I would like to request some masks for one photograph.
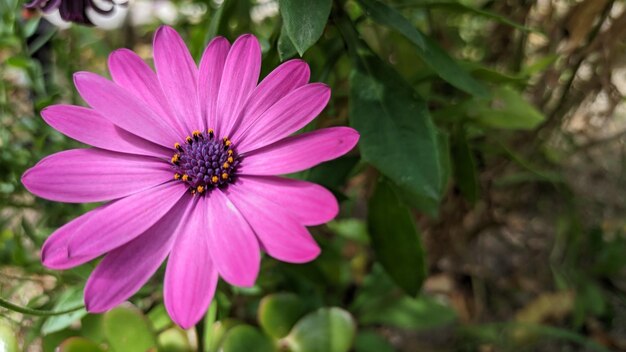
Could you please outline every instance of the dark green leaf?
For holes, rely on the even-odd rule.
[[[360,148],[363,159],[370,163],[401,187],[407,198],[423,198],[429,202],[421,202],[423,210],[434,213],[441,195],[443,175],[445,171],[441,164],[440,150],[437,132],[432,122],[424,101],[418,98],[411,87],[394,71],[379,60],[363,58],[364,65],[351,73],[350,123],[361,133]]]
[[[297,51],[294,45],[288,35],[284,25],[283,26],[278,40],[277,47],[278,52],[280,60],[284,61],[296,55]]]
[[[419,290],[426,275],[426,265],[424,252],[418,232],[412,215],[409,209],[403,205],[388,181],[383,179],[378,184],[375,192],[369,202],[368,211],[368,222],[372,245],[378,260],[397,285],[414,297]]]
[[[355,323],[351,315],[347,311],[334,307],[332,308],[322,308],[302,318],[294,327],[289,335],[285,340],[290,348],[294,352],[345,352],[349,351],[352,345],[356,329]]]
[[[359,2],[364,8],[367,13],[376,21],[384,25],[396,30],[408,39],[416,46],[418,54],[440,77],[456,87],[470,94],[481,97],[488,97],[489,93],[487,89],[484,85],[477,81],[440,47],[431,39],[422,33],[397,11],[383,3],[376,0],[359,0]]]
[[[452,154],[454,162],[454,171],[456,184],[463,195],[467,200],[473,204],[478,200],[479,192],[478,174],[474,157],[467,140],[464,134],[462,134],[453,142]]]
[[[279,0],[280,12],[284,22],[284,26],[291,41],[301,57],[307,49],[316,43],[323,33],[327,21],[329,16],[332,4],[332,0],[318,0],[314,1],[306,0]]]
[[[395,352],[395,350],[387,340],[386,340],[380,335],[372,331],[366,331],[358,334],[355,341],[355,352]]]
[[[252,351],[259,352],[275,352],[276,350],[273,345],[271,340],[257,329],[248,325],[240,325],[231,329],[224,338],[221,351],[226,352],[248,352]]]
[[[493,100],[490,102],[479,100],[467,105],[467,114],[471,117],[475,119],[481,124],[487,127],[506,129],[533,129],[546,119],[543,114],[530,104],[526,100],[520,93],[511,87],[503,86],[494,90],[493,95]]]
[[[305,312],[305,308],[303,303],[297,295],[290,293],[279,293],[266,296],[261,300],[258,311],[258,320],[260,325],[267,334],[275,338],[281,338],[287,335],[296,322]]]

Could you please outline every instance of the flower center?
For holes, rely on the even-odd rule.
[[[241,159],[234,149],[234,144],[226,137],[220,139],[215,136],[213,130],[209,129],[206,133],[201,132],[197,130],[193,132],[192,136],[187,136],[185,143],[176,143],[174,147],[176,151],[171,160],[175,172],[174,179],[186,183],[193,194],[203,194],[216,187],[221,187],[233,182],[237,167]]]

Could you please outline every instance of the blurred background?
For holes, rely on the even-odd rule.
[[[180,0],[88,1],[80,23],[65,22],[57,10],[43,14],[37,9],[25,9],[20,0],[0,0],[0,298],[0,351],[346,351],[369,352],[406,351],[626,351],[626,146],[626,3],[618,0],[319,0]],[[128,47],[150,62],[152,34],[160,24],[172,25],[181,33],[197,61],[209,40],[219,34],[233,40],[242,33],[254,33],[263,45],[263,77],[283,61],[302,55],[312,68],[312,81],[326,82],[334,91],[329,106],[308,129],[349,124],[362,133],[359,147],[347,156],[291,177],[311,180],[331,189],[341,202],[341,214],[332,223],[310,229],[324,250],[318,260],[305,265],[284,264],[265,256],[257,286],[245,290],[222,283],[203,324],[185,332],[171,323],[162,304],[162,269],[130,302],[103,315],[89,315],[81,308],[83,286],[95,262],[64,272],[47,270],[40,264],[39,251],[44,240],[53,230],[97,205],[51,203],[30,195],[19,182],[21,174],[47,154],[81,145],[52,130],[38,115],[43,106],[59,103],[83,104],[72,84],[72,74],[80,69],[106,75],[107,54],[118,47]]]

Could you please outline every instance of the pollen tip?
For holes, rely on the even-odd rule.
[[[181,176],[179,173],[175,173],[174,175],[174,179],[177,180],[178,180],[182,177]]]
[[[186,174],[185,174],[182,176],[182,180],[186,182],[190,180],[190,177]]]
[[[211,180],[213,184],[214,183],[216,183],[220,180],[219,179],[217,176],[213,176]]]
[[[222,168],[228,169],[230,166],[231,165],[227,162],[225,162],[222,166],[224,167]]]
[[[229,174],[227,173],[222,173],[221,177],[225,180],[229,178]]]
[[[196,187],[196,189],[198,193],[202,194],[205,190],[204,186],[200,185]]]
[[[193,139],[189,136],[186,137],[186,141],[188,144],[192,144],[193,143]]]

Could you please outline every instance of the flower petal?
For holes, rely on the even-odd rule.
[[[215,131],[224,138],[226,131],[230,131],[235,122],[237,116],[249,96],[256,86],[258,81],[261,65],[261,50],[257,38],[250,34],[246,34],[239,37],[234,43],[227,57],[220,85],[217,103],[217,117],[215,121]]]
[[[138,99],[116,84],[100,76],[89,72],[79,72],[74,75],[74,82],[82,98],[93,108],[112,123],[134,134],[163,146],[170,147],[179,139],[171,126],[162,118],[150,109],[148,105]]]
[[[89,212],[77,218],[55,231],[44,244],[42,250],[42,261],[45,266],[52,269],[68,269],[85,263],[132,240],[144,232],[164,216],[185,193],[185,188],[179,183],[167,183],[110,203]]]
[[[232,285],[248,287],[253,285],[259,272],[260,262],[260,248],[254,233],[242,215],[227,197],[219,189],[215,189],[205,199],[205,215],[208,219],[208,233],[207,237],[213,263],[221,277]]]
[[[285,62],[270,73],[256,88],[251,94],[243,108],[239,114],[238,118],[231,131],[226,132],[230,136],[236,141],[242,132],[253,126],[257,119],[270,107],[293,90],[308,83],[310,76],[309,66],[302,60],[296,59]]]
[[[260,198],[274,202],[282,208],[288,210],[293,215],[296,220],[305,225],[309,226],[323,224],[333,219],[337,214],[339,209],[337,201],[333,194],[324,188],[316,184],[304,181],[279,177],[265,176],[242,176],[238,176],[238,181],[233,186],[244,188],[246,192]]]
[[[330,90],[326,85],[319,83],[313,83],[301,87],[293,91],[279,101],[262,114],[251,128],[243,132],[239,140],[234,140],[240,153],[251,151],[270,144],[283,138],[303,127],[312,120],[324,109],[330,98]]]
[[[108,61],[109,70],[114,82],[133,94],[144,102],[156,113],[170,124],[176,131],[180,139],[184,139],[188,132],[183,124],[173,112],[161,87],[157,76],[147,64],[135,53],[128,49],[119,49],[110,54]]]
[[[360,136],[354,129],[347,127],[332,127],[289,137],[265,147],[253,151],[245,155],[238,171],[240,174],[253,175],[269,175],[286,174],[304,170],[326,161],[334,159],[350,151],[356,144]]]
[[[75,149],[57,153],[45,158],[32,168],[26,171],[22,177],[22,182],[29,191],[43,198],[55,201],[66,202],[100,202],[124,197],[159,185],[172,179],[172,172],[168,164],[158,159],[96,149]]]
[[[116,126],[94,110],[83,107],[71,105],[52,105],[42,110],[41,114],[44,120],[51,126],[63,134],[80,142],[88,144],[100,148],[120,152],[141,155],[164,157],[171,157],[171,151],[159,145],[153,143],[124,130]]]
[[[195,130],[202,130],[206,129],[205,123],[200,114],[200,110],[197,99],[197,68],[193,59],[180,35],[172,28],[168,26],[161,26],[155,33],[153,46],[154,48],[154,61],[157,73],[162,89],[179,119],[187,129],[188,134]]]
[[[203,55],[199,67],[198,90],[198,97],[201,113],[208,128],[214,128],[216,117],[217,99],[224,66],[230,47],[230,43],[224,37],[216,37],[210,42]]]
[[[109,252],[90,275],[85,288],[85,303],[87,310],[91,313],[99,313],[111,309],[126,300],[139,290],[156,271],[169,253],[184,221],[185,213],[192,210],[195,203],[192,197],[188,195],[180,199],[178,203],[161,219],[135,239]]]
[[[169,257],[165,275],[164,290],[164,300],[167,311],[174,321],[184,329],[188,329],[197,323],[203,316],[208,308],[214,294],[218,280],[218,275],[211,259],[207,238],[207,228],[208,218],[206,214],[206,202],[200,199],[198,206],[186,219],[184,224],[181,228]]]
[[[269,255],[279,260],[292,263],[304,263],[315,259],[320,253],[320,248],[304,226],[299,223],[289,214],[287,209],[272,201],[256,194],[240,184],[227,189],[227,195],[243,215],[253,229],[262,246]]]

